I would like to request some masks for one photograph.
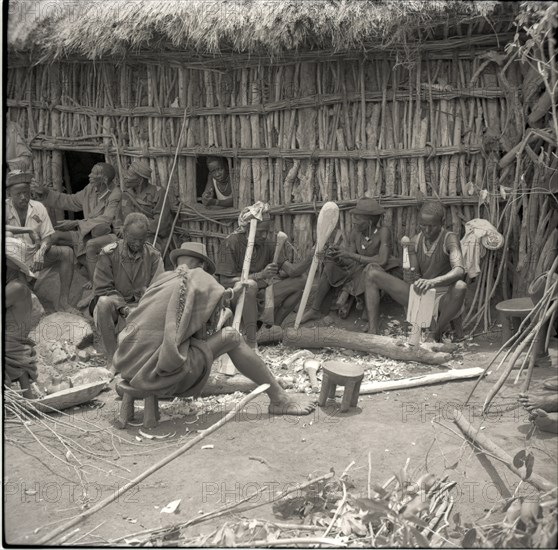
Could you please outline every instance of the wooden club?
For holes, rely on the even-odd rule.
[[[261,318],[262,323],[273,325],[274,319],[274,294],[272,281],[270,280],[268,285],[265,290],[265,299],[264,308]],[[285,243],[288,239],[288,237],[285,233],[281,231],[277,233],[277,238],[272,263],[277,263],[281,252]]]

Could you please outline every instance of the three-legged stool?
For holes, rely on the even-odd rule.
[[[346,412],[351,407],[356,407],[358,403],[359,392],[364,373],[363,368],[357,365],[336,361],[331,361],[323,363],[323,371],[322,384],[318,404],[321,408],[325,405],[328,398],[335,398],[336,386],[339,385],[344,386],[344,391],[340,409],[341,412]]]
[[[122,401],[118,418],[116,423],[118,427],[122,429],[126,428],[128,422],[134,418],[134,403],[136,399],[144,399],[144,405],[143,428],[153,428],[157,426],[160,417],[158,407],[158,399],[156,393],[134,389],[127,382],[123,381],[117,385],[117,391],[122,397]]]

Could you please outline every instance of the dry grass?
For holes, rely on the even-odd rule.
[[[428,36],[433,27],[487,17],[503,9],[501,1],[479,1],[436,0],[426,2],[414,0],[399,1],[389,0],[311,0],[298,2],[283,0],[107,0],[100,1],[65,0],[22,0],[10,2],[8,41],[11,51],[27,51],[51,58],[78,55],[93,59],[111,55],[119,56],[143,50],[185,50],[203,53],[212,53],[237,51],[275,54],[285,50],[331,48],[336,50],[351,49],[364,49],[371,44],[395,45],[401,42]]]

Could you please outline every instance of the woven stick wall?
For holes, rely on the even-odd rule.
[[[349,53],[331,56],[305,54],[303,63],[287,58],[275,63],[240,55],[203,64],[183,62],[178,54],[134,58],[122,64],[71,62],[29,67],[12,63],[6,96],[11,118],[22,126],[34,153],[34,169],[43,180],[62,190],[61,150],[100,152],[122,172],[133,157],[149,158],[158,184],[166,186],[179,142],[178,161],[172,180],[173,192],[183,204],[177,231],[181,239],[203,240],[214,258],[221,239],[232,231],[238,211],[204,211],[203,215],[193,214],[190,207],[196,204],[196,156],[212,154],[227,157],[234,185],[236,209],[261,199],[274,205],[276,228],[289,234],[301,255],[312,246],[315,214],[322,201],[335,200],[347,208],[360,196],[379,196],[389,209],[384,222],[392,227],[396,242],[417,230],[417,202],[427,196],[439,197],[447,206],[447,227],[462,235],[463,222],[475,217],[486,217],[507,236],[506,252],[492,252],[478,284],[478,302],[495,292],[490,281],[503,285],[503,294],[523,294],[532,264],[541,269],[556,242],[556,211],[550,210],[544,195],[528,194],[546,174],[522,148],[519,162],[512,162],[525,132],[523,99],[536,78],[525,74],[517,63],[503,68],[492,60],[509,35],[491,36],[435,44],[417,51],[413,60],[402,65],[389,58]],[[517,271],[512,282],[503,268],[502,257]],[[553,147],[537,137],[533,150]],[[342,211],[341,226],[347,230],[351,219]],[[502,195],[501,186],[512,189]]]

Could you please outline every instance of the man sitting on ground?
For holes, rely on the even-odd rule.
[[[151,168],[146,161],[135,160],[129,167],[124,177],[124,188],[121,201],[120,212],[113,226],[118,237],[122,237],[122,223],[130,213],[141,213],[147,216],[149,222],[148,239],[152,245],[157,232],[158,238],[155,246],[159,249],[162,238],[166,238],[169,234],[171,225],[170,200],[164,201],[164,190],[149,183],[151,176]]]
[[[32,298],[27,279],[32,276],[26,264],[13,254],[11,250],[6,249],[6,269],[4,309],[5,321],[5,345],[3,353],[4,364],[3,371],[4,383],[8,385],[16,381],[20,381],[21,388],[25,389],[23,396],[29,398],[38,397],[31,388],[31,382],[37,379],[38,375],[36,361],[35,342],[28,337],[31,328],[32,306]]]
[[[249,274],[249,284],[246,289],[246,294],[242,316],[246,341],[250,347],[256,347],[256,334],[258,327],[258,318],[263,310],[265,298],[265,289],[269,284],[273,284],[274,306],[274,324],[280,326],[289,314],[295,310],[301,299],[306,279],[302,275],[310,265],[311,257],[295,265],[289,262],[283,249],[277,263],[273,263],[277,235],[272,229],[270,213],[264,212],[262,221],[258,221]],[[222,242],[218,257],[217,268],[221,284],[226,288],[232,287],[240,278],[248,242],[247,237],[249,222],[244,221],[242,212],[239,217],[239,228]],[[276,282],[271,282],[272,278],[277,278]]]
[[[339,318],[347,318],[353,300],[353,296],[360,300],[362,295],[367,293],[366,283],[368,274],[371,270],[378,270],[388,272],[395,270],[399,267],[399,260],[392,255],[393,248],[391,231],[389,227],[381,225],[381,220],[385,210],[374,198],[362,198],[357,201],[356,207],[350,210],[353,228],[345,245],[340,249],[333,248],[324,258],[324,267],[312,305],[302,318],[302,323],[320,318],[322,305],[332,287],[342,289],[337,301],[338,312]]]
[[[214,359],[225,353],[229,355],[238,370],[257,384],[270,384],[267,394],[270,398],[269,413],[274,414],[306,415],[316,407],[314,401],[306,397],[294,397],[283,390],[265,364],[247,344],[239,333],[230,326],[215,332],[216,320],[224,303],[238,296],[242,290],[242,284],[238,282],[232,288],[226,289],[218,283],[210,273],[215,272],[215,266],[206,253],[205,248],[201,243],[183,243],[180,249],[173,251],[173,260],[177,266],[174,271],[162,273],[148,288],[137,308],[130,315],[127,326],[121,334],[119,345],[114,358],[115,369],[134,389],[145,391],[156,391],[157,395],[183,397],[198,396],[207,380]]]
[[[462,280],[465,275],[464,264],[458,236],[444,228],[444,206],[440,203],[431,201],[424,204],[420,212],[419,225],[421,232],[414,236],[411,243],[416,252],[416,262],[415,271],[418,278],[414,283],[415,290],[421,294],[432,288],[436,288],[435,326],[434,337],[436,341],[441,341],[444,332],[450,323],[460,315],[466,295],[466,283]],[[366,303],[369,314],[369,332],[377,335],[379,326],[379,313],[380,291],[383,290],[404,307],[408,305],[410,284],[382,271],[374,270],[367,273],[366,284]],[[456,326],[457,337],[461,336],[461,326]]]
[[[228,208],[233,206],[233,199],[232,186],[229,175],[228,169],[225,165],[224,159],[219,157],[208,157],[207,162],[207,166],[209,173],[207,183],[201,198],[203,205],[209,208],[216,207]]]
[[[25,257],[20,258],[35,275],[52,267],[58,275],[60,280],[60,291],[56,306],[57,310],[78,314],[80,313],[69,304],[69,293],[73,277],[74,265],[74,254],[72,248],[67,246],[54,246],[52,243],[55,232],[46,208],[39,202],[31,200],[31,184],[33,176],[31,172],[23,172],[19,171],[8,173],[6,184],[8,198],[5,204],[6,228],[6,235],[22,241],[25,245]]]
[[[113,372],[112,361],[117,345],[118,334],[126,324],[125,320],[131,308],[135,308],[146,289],[156,277],[164,271],[163,263],[159,252],[147,242],[149,222],[146,216],[140,213],[132,213],[127,216],[123,225],[123,239],[107,245],[101,250],[94,275],[94,297],[89,307],[103,342],[107,355],[107,368]]]
[[[114,185],[115,169],[108,163],[98,163],[93,167],[89,176],[89,184],[82,190],[74,194],[69,194],[58,192],[43,186],[34,186],[33,191],[36,195],[45,205],[74,212],[83,211],[84,220],[65,220],[58,223],[52,241],[56,244],[73,246],[76,257],[80,263],[85,264],[91,282],[100,249],[118,238],[111,232],[113,223],[119,210],[121,198],[121,192],[118,186]]]

